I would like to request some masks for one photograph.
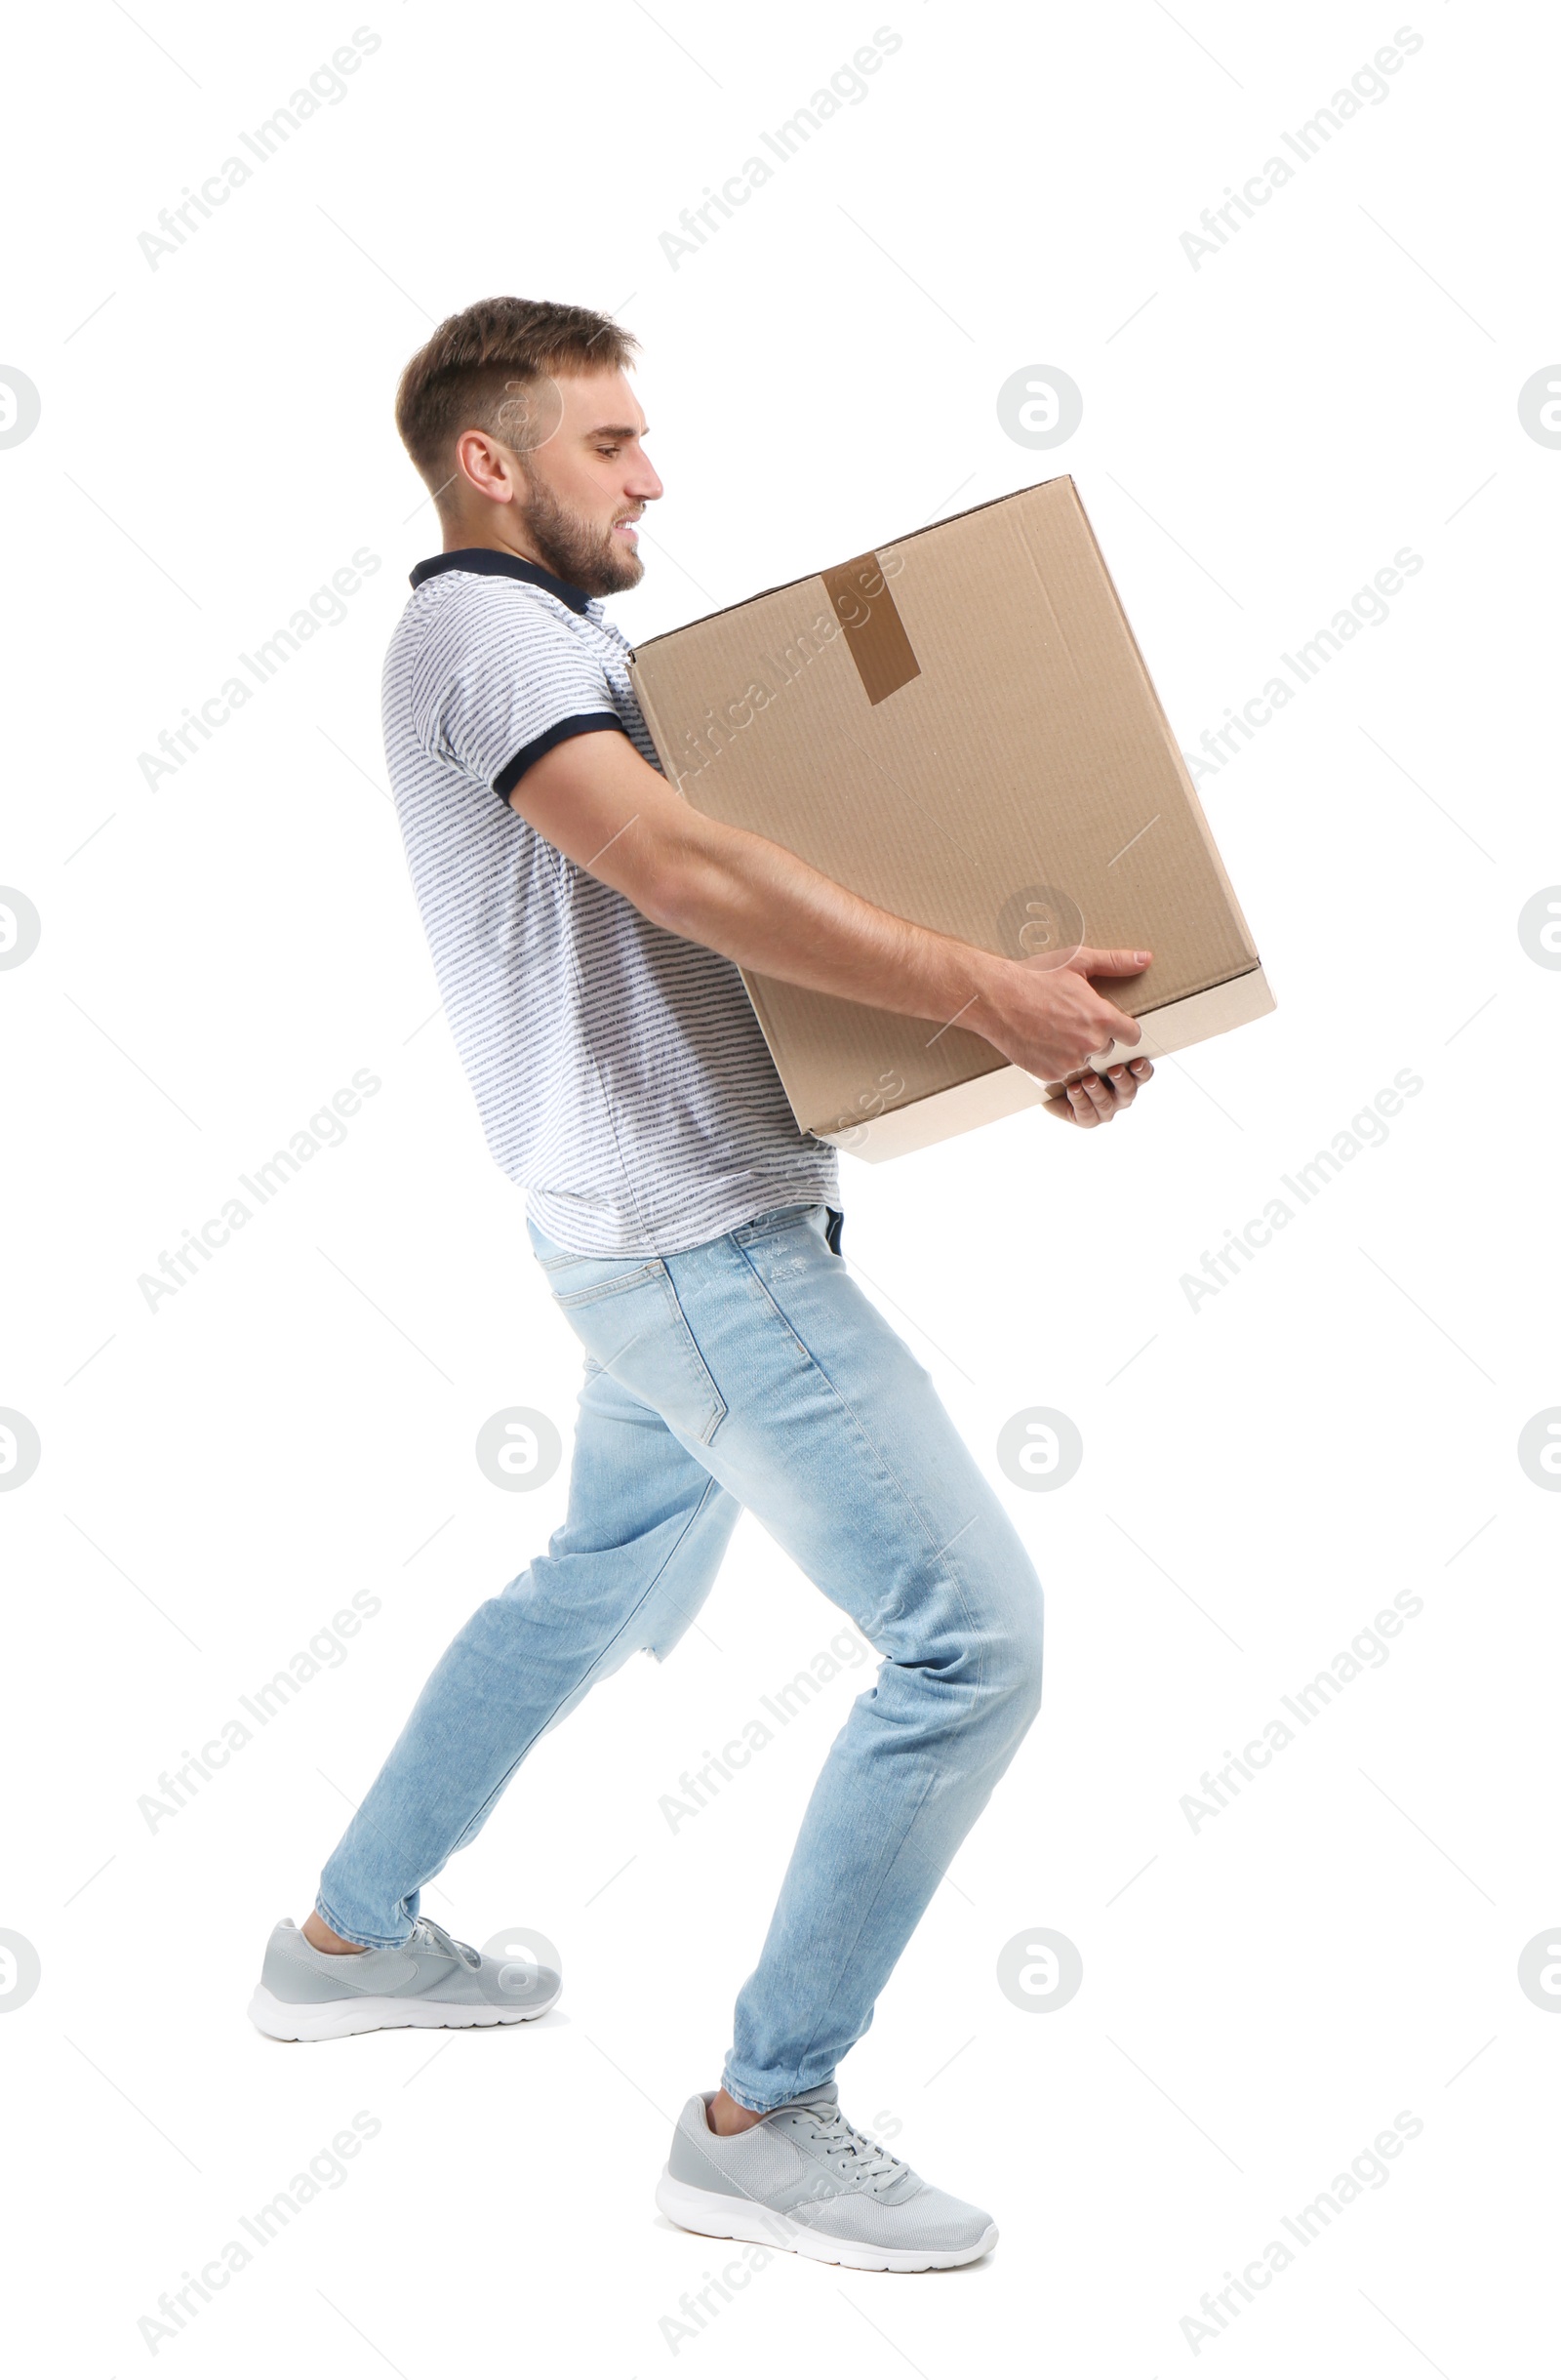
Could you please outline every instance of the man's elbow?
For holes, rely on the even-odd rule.
[[[652,923],[686,940],[705,941],[717,900],[719,871],[707,855],[680,837],[657,838],[651,845],[624,856],[626,865],[614,877],[618,887]]]

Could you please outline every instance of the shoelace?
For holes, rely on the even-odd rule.
[[[875,2187],[905,2169],[901,2161],[857,2130],[836,2107],[821,2108],[816,2113],[810,2111],[813,2122],[812,2138],[833,2155],[842,2155],[852,2159],[849,2169],[853,2177],[861,2179]]]
[[[458,1940],[430,1918],[420,1916],[413,1929],[412,1941],[450,1956],[474,1969],[480,1967],[481,1956],[473,1947]]]

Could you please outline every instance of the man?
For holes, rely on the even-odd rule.
[[[941,1027],[956,1016],[1031,1074],[1060,1079],[1140,1029],[1088,980],[1138,973],[1148,952],[1082,949],[1070,968],[1027,968],[880,911],[772,842],[703,818],[661,776],[602,597],[639,583],[638,520],[662,488],[643,450],[647,425],[624,374],[636,343],[609,319],[578,307],[496,299],[447,320],[405,370],[397,426],[439,509],[445,550],[420,565],[384,666],[384,722],[390,777],[448,1018],[496,1160],[526,1190],[528,1233],[555,1300],[586,1350],[567,1518],[546,1551],[476,1613],[445,1653],[325,1872],[312,1915],[274,1929],[251,2013],[267,2034],[314,2039],[389,2025],[504,2023],[544,2013],[561,1987],[550,1971],[500,1966],[419,1916],[420,1890],[479,1829],[534,1742],[639,1647],[664,1658],[707,1595],[740,1506],[745,1506],[883,1656],[824,1761],[757,1966],[740,1991],[721,2088],[688,2100],[657,2196],[675,2224],[858,2266],[909,2271],[972,2261],[997,2237],[987,2214],[925,2184],[840,2114],[834,2078],[941,1877],[1037,1712],[1041,1666],[1040,1584],[1016,1533],[911,1354],[851,1281],[842,1259],[835,1151],[797,1128],[741,984],[739,966]],[[1092,1129],[1131,1105],[1146,1061],[1060,1087],[1056,1111]]]

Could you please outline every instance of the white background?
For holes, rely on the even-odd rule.
[[[1561,1398],[1555,1359],[1550,1060],[1561,977],[1524,955],[1517,912],[1560,874],[1550,722],[1561,459],[1520,426],[1518,388],[1561,354],[1553,225],[1557,26],[1541,9],[1420,3],[1420,51],[1260,215],[1195,270],[1180,239],[1396,34],[1395,14],[1355,5],[1009,10],[901,0],[898,53],[740,214],[675,269],[658,242],[875,31],[852,9],[379,7],[379,51],[271,162],[154,270],[137,240],[350,37],[350,12],[101,5],[38,15],[12,36],[5,358],[42,391],[41,425],[0,457],[10,692],[1,874],[41,915],[36,954],[0,978],[10,1162],[1,1398],[41,1432],[38,1471],[0,1502],[7,1653],[3,1924],[38,1950],[43,1982],[5,2024],[10,2339],[33,2370],[129,2375],[149,2358],[138,2325],[361,2110],[381,2127],[351,2167],[152,2358],[175,2372],[793,2371],[800,2360],[950,2380],[976,2364],[1105,2375],[1533,2370],[1552,2334],[1557,2016],[1518,1989],[1519,1952],[1561,1918],[1554,1846],[1555,1502],[1518,1467],[1519,1428]],[[713,2083],[808,1789],[861,1670],[674,1836],[658,1800],[836,1632],[836,1615],[745,1521],[702,1622],[664,1670],[635,1662],[543,1745],[427,1908],[472,1941],[524,1921],[561,1945],[566,1997],[537,2028],[281,2048],[244,2020],[268,1926],[307,1908],[318,1868],[445,1641],[562,1516],[566,1480],[505,1496],[476,1469],[474,1435],[500,1406],[539,1407],[569,1436],[580,1355],[529,1261],[518,1194],[491,1164],[442,1020],[382,775],[377,675],[411,566],[438,541],[390,420],[398,368],[445,312],[500,290],[614,308],[638,335],[662,502],[622,626],[641,637],[1061,469],[1075,475],[1174,726],[1189,752],[1407,545],[1424,568],[1201,792],[1279,998],[1277,1015],[1173,1064],[1108,1135],[1026,1115],[884,1169],[846,1164],[847,1255],[913,1346],[1031,1544],[1049,1593],[1048,1705],[843,2070],[847,2110],[1002,2225],[981,2267],[903,2281],[779,2258],[682,2337],[662,2326],[722,2255],[658,2219],[650,2197],[682,2098]],[[137,1281],[361,1068],[383,1090],[192,1283],[150,1312]],[[383,1603],[348,1653],[155,1832],[137,1803],[360,1590]],[[1193,1310],[1180,1280],[1405,1068],[1424,1090],[1233,1283]],[[137,761],[363,545],[382,563],[346,609],[176,773],[149,787]],[[1193,1831],[1181,1802],[1403,1590],[1424,1608],[1236,1802]],[[1403,2111],[1423,2126],[1388,2171],[1212,2339],[1180,2327]],[[999,1426],[1031,1404],[1074,1418],[1086,1459],[1065,1489],[1028,1496],[996,1470]],[[1083,426],[1056,453],[1024,451],[998,424],[996,390],[1026,365],[1065,369],[1084,390]],[[1002,1946],[1040,1925],[1078,1944],[1085,1984],[1065,2009],[1015,2007],[995,1983]]]

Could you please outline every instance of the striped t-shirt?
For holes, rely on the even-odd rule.
[[[663,930],[535,831],[505,798],[531,763],[568,736],[623,731],[650,764],[660,766],[627,674],[628,642],[603,615],[601,603],[533,564],[495,549],[445,552],[413,570],[413,593],[387,650],[382,688],[386,758],[415,888],[450,1027],[496,1163],[527,1190],[527,1210],[546,1235],[570,1250],[601,1256],[674,1254],[789,1202],[838,1202],[835,1150],[798,1129],[736,966],[721,954]]]

